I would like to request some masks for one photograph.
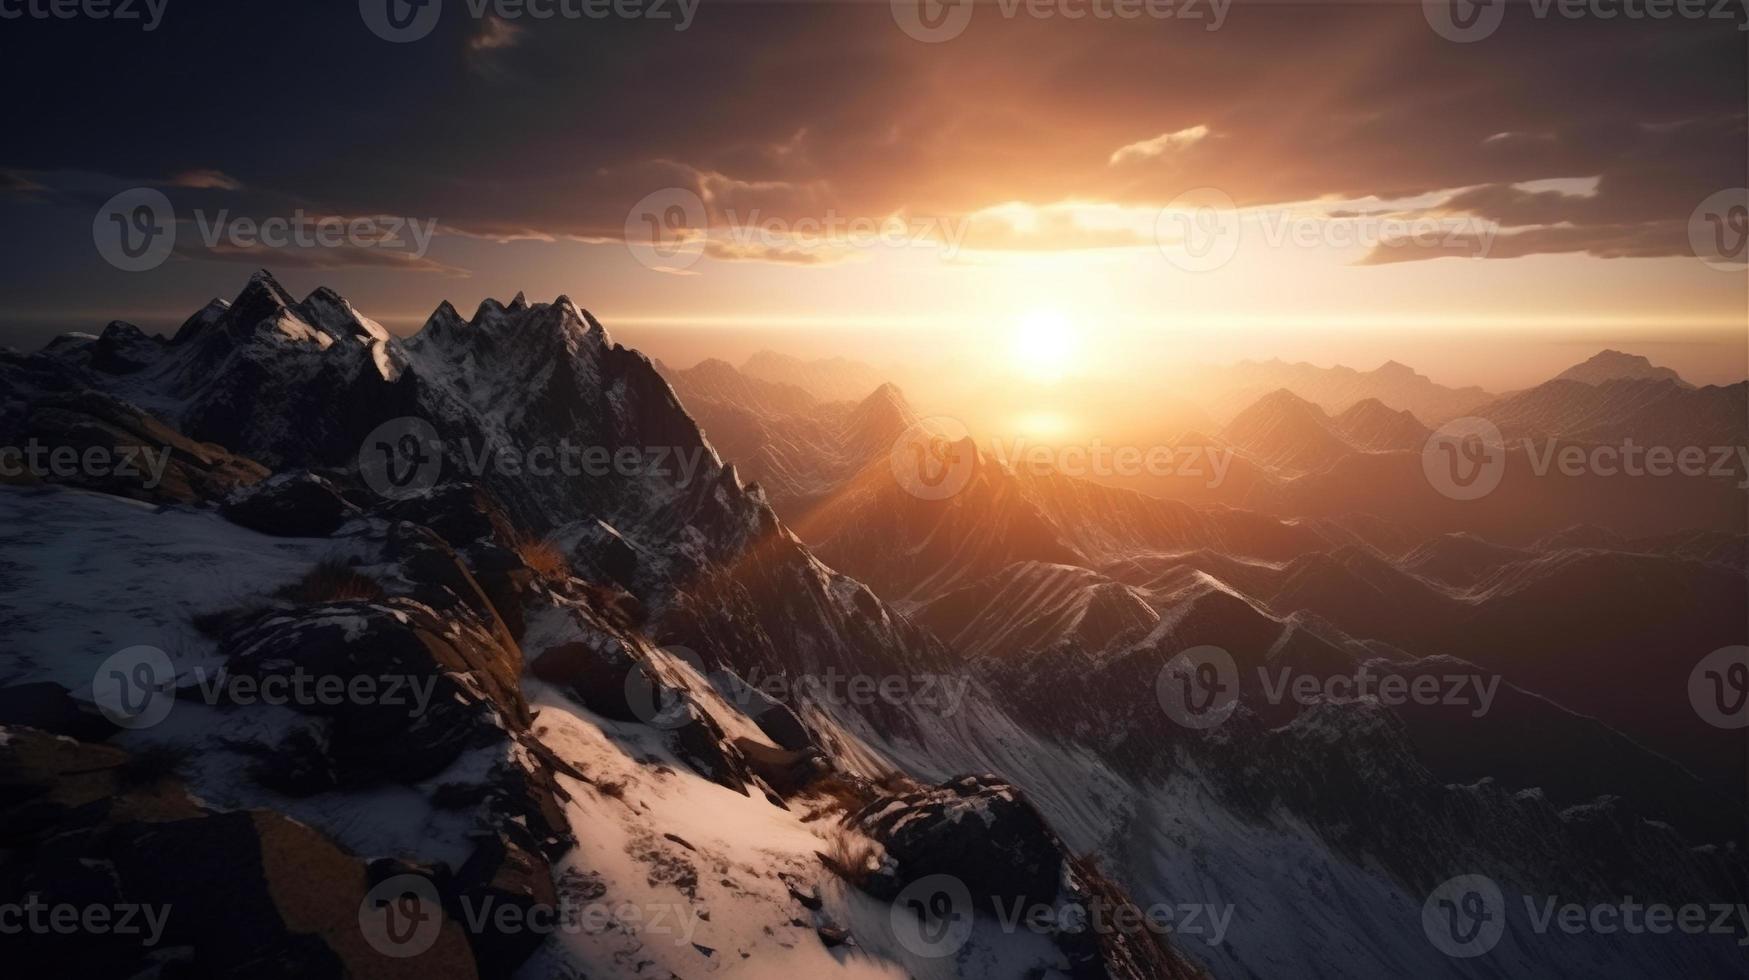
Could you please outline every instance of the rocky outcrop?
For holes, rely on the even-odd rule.
[[[103,915],[104,929],[26,928],[7,937],[7,968],[18,975],[114,977],[152,974],[219,977],[326,978],[360,977],[467,980],[480,975],[459,925],[440,923],[428,952],[414,959],[397,958],[372,947],[359,925],[368,886],[365,863],[302,824],[267,810],[214,813],[201,809],[171,777],[147,780],[126,753],[20,728],[0,730],[0,900],[52,923],[69,908],[81,917]]]
[[[115,397],[88,389],[43,396],[25,405],[0,406],[0,454],[6,454],[8,476],[0,476],[0,482],[60,483],[156,503],[215,503],[240,488],[252,486],[267,477],[268,471],[253,460],[238,456],[217,445],[193,441],[151,415]]]
[[[967,775],[927,790],[876,800],[848,820],[884,849],[885,859],[879,870],[860,883],[867,892],[887,902],[902,898],[908,888],[947,878],[958,884],[956,901],[969,901],[970,908],[954,911],[999,922],[1007,918],[1040,930],[1063,952],[1071,978],[1130,980],[1195,977],[1201,974],[1173,952],[1159,932],[1109,928],[1119,917],[1112,910],[1135,904],[1118,886],[1073,854],[1016,787],[990,775]],[[1032,916],[1033,910],[1048,910],[1048,914]]]
[[[485,744],[527,727],[529,717],[517,683],[522,667],[519,654],[500,645],[488,632],[467,623],[439,617],[432,609],[409,599],[393,598],[383,601],[348,601],[320,605],[289,615],[270,615],[229,635],[221,647],[226,658],[224,691],[270,682],[310,687],[308,696],[293,697],[290,707],[319,721],[296,753],[318,766],[332,786],[364,786],[384,781],[415,782],[442,771],[466,749]],[[343,697],[311,688],[311,678],[334,681],[348,693]]]
[[[227,499],[221,509],[224,515],[235,523],[269,535],[291,537],[323,537],[332,533],[348,520],[360,515],[361,511],[345,499],[340,490],[327,480],[311,473],[300,471],[280,474],[237,492]]]

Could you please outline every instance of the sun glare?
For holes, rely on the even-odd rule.
[[[1014,368],[1022,375],[1035,381],[1050,382],[1058,380],[1073,369],[1079,351],[1081,338],[1075,326],[1062,313],[1052,310],[1036,310],[1023,315],[1012,334],[1010,352]]]

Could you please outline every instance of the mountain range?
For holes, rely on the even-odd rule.
[[[33,934],[13,957],[28,973],[337,976],[888,976],[1184,978],[1318,976],[1725,975],[1742,965],[1732,936],[1532,934],[1520,925],[1483,958],[1453,958],[1428,939],[1423,918],[1443,881],[1484,874],[1518,899],[1734,904],[1745,901],[1743,739],[1690,709],[1688,678],[1708,652],[1746,641],[1745,532],[1692,481],[1613,490],[1622,481],[1506,477],[1486,502],[1441,498],[1422,469],[1430,425],[1502,405],[1500,430],[1580,439],[1735,436],[1725,410],[1744,389],[1688,389],[1669,378],[1557,380],[1503,400],[1437,387],[1398,364],[1344,379],[1299,365],[1246,365],[1220,380],[1278,378],[1184,445],[1231,449],[1248,475],[1244,501],[1172,499],[1013,459],[917,415],[898,388],[848,362],[819,366],[778,356],[660,368],[570,300],[485,302],[468,318],[444,302],[413,337],[399,340],[327,289],[297,301],[264,271],[165,339],[119,322],[32,353],[0,352],[0,446],[72,446],[81,458],[163,458],[162,478],[116,466],[30,469],[0,487],[5,618],[16,654],[0,694],[0,898],[108,896],[169,906],[165,948]],[[356,684],[393,676],[430,698],[265,703],[247,692],[303,672]],[[1223,708],[1186,714],[1185,656],[1213,647],[1227,659]],[[542,933],[467,914],[482,907],[600,911],[598,927]],[[1095,908],[1173,910],[1170,930],[1106,930],[1088,925]],[[1443,693],[1432,699],[1355,692],[1361,676]],[[962,889],[946,908],[915,898],[943,879]],[[1003,924],[1012,907],[1043,909],[1027,926]]]

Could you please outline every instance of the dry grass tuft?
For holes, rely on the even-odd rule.
[[[377,600],[386,596],[380,585],[370,578],[361,574],[340,559],[325,559],[312,568],[302,579],[278,590],[274,595],[297,603],[308,604],[353,600]]]
[[[885,851],[876,841],[851,828],[842,826],[834,829],[826,839],[825,849],[816,852],[816,856],[828,870],[852,886],[861,888],[882,865]]]
[[[808,785],[801,798],[808,808],[801,821],[805,823],[814,822],[830,817],[846,817],[860,810],[875,798],[869,791],[868,784],[839,772],[833,772]]]
[[[563,552],[551,542],[533,537],[521,537],[514,543],[514,550],[542,582],[559,583],[566,581],[570,576],[569,564]]]

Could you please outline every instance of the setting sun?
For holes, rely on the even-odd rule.
[[[1035,310],[1022,317],[1013,332],[1010,343],[1010,356],[1016,370],[1031,380],[1050,382],[1058,380],[1073,370],[1081,344],[1079,332],[1066,316],[1054,310]]]

